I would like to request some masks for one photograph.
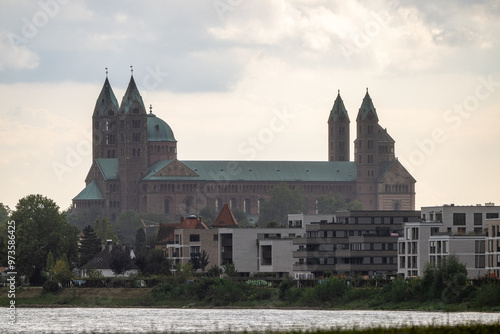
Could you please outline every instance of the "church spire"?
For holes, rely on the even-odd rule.
[[[376,112],[376,108],[374,106],[371,98],[368,92],[368,88],[367,87],[365,96],[363,100],[357,116],[357,120],[366,120],[367,116],[371,113],[375,116],[376,120],[378,120],[378,116]]]
[[[334,122],[338,121],[341,116],[343,115],[349,122],[349,118],[348,113],[345,107],[342,99],[340,95],[340,90],[338,90],[338,94],[336,100],[335,98],[334,104],[330,113],[329,121],[333,121]]]
[[[131,65],[131,77],[126,91],[121,103],[120,108],[120,113],[124,114],[131,113],[137,113],[146,114],[146,109],[133,76],[133,68]]]
[[[349,141],[350,133],[349,129],[350,125],[350,120],[342,99],[340,95],[340,90],[339,90],[333,106],[328,120],[328,161],[349,161],[350,156]]]
[[[116,98],[109,82],[108,77],[108,71],[106,67],[106,78],[104,84],[98,97],[96,103],[94,110],[93,116],[109,115],[110,113],[115,114],[119,111],[119,106]]]

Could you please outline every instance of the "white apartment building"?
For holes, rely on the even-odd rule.
[[[469,278],[477,278],[487,274],[486,241],[486,234],[488,226],[485,221],[500,217],[500,207],[488,202],[486,205],[464,206],[446,205],[421,208],[421,222],[413,222],[405,223],[403,230],[404,235],[398,239],[398,273],[405,277],[422,276],[427,263],[438,263],[445,257],[451,254],[457,255],[460,262],[465,264],[467,269]],[[491,263],[493,263],[493,257],[495,253],[491,253]]]
[[[496,218],[497,219],[487,219],[486,222],[487,229],[486,246],[486,270],[488,274],[494,275],[496,278],[500,277],[500,219]]]
[[[303,237],[305,233],[305,228],[219,228],[219,235],[218,252],[220,266],[227,262],[233,262],[237,271],[240,276],[250,276],[256,273],[274,273],[280,276],[292,275],[294,262],[293,253],[297,248],[293,243],[293,239]]]

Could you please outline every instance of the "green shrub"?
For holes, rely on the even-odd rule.
[[[173,290],[174,289],[172,284],[168,281],[164,281],[154,287],[151,293],[155,299],[163,299],[167,297]]]
[[[295,286],[296,283],[295,282],[291,277],[287,277],[281,282],[279,286],[279,290],[278,297],[282,300],[286,300],[287,298],[287,294],[288,290]]]
[[[235,282],[231,280],[227,279],[220,279],[215,281],[215,284],[211,285],[206,295],[206,300],[210,302],[215,306],[226,306],[236,302],[243,301],[247,300],[247,293],[251,288],[247,284]]]
[[[406,280],[402,278],[397,278],[386,285],[382,288],[381,292],[381,298],[385,301],[391,302],[398,303],[405,301],[415,300],[420,298],[421,292],[421,283],[419,279]]]
[[[458,256],[451,255],[450,256],[444,257],[438,265],[427,265],[424,271],[424,276],[422,282],[422,286],[428,287],[427,294],[428,299],[439,299],[446,303],[455,303],[460,302],[469,296],[472,290],[469,287],[469,282],[467,278],[467,270],[465,265],[459,262]]]
[[[302,295],[301,302],[308,306],[317,306],[321,305],[326,306],[339,304],[344,296],[352,287],[348,286],[346,280],[340,278],[332,277],[323,281],[311,288],[304,288]]]
[[[43,288],[43,292],[48,293],[54,293],[59,291],[63,289],[62,288],[59,284],[58,282],[51,280],[46,280],[42,287]]]
[[[271,300],[273,297],[273,289],[272,289],[265,287],[253,287],[253,293],[247,298],[250,300],[262,301],[263,300]]]
[[[476,294],[473,300],[473,304],[477,307],[489,307],[500,306],[500,284],[497,282],[491,282],[483,285],[478,289]]]

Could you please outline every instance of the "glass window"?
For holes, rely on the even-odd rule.
[[[453,213],[453,225],[466,225],[466,214],[464,213]]]

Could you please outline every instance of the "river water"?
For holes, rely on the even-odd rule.
[[[500,313],[459,312],[455,313],[406,311],[345,311],[311,310],[253,309],[178,309],[156,308],[16,308],[16,323],[9,325],[8,308],[2,308],[0,318],[0,333],[148,333],[153,332],[182,333],[197,333],[211,331],[229,331],[233,332],[279,330],[286,331],[340,328],[391,327],[410,325],[449,324],[453,325],[469,323],[500,323]]]

